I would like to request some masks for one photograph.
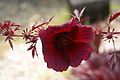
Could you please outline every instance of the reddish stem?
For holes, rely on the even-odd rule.
[[[113,32],[113,34],[120,34],[120,32]],[[107,34],[109,32],[100,32],[103,34]]]
[[[14,37],[24,37],[24,35],[11,35]],[[35,35],[30,35],[31,37]],[[37,34],[36,37],[39,37]]]
[[[14,35],[16,34],[12,35],[12,37],[24,37],[24,35]],[[120,32],[113,32],[113,34],[120,34]],[[109,32],[100,32],[103,34],[107,34]],[[31,37],[35,35],[30,35]],[[36,37],[39,37],[37,34]]]

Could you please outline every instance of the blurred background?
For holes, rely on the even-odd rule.
[[[54,17],[50,24],[53,25],[57,24],[61,24],[66,22],[71,18],[66,14],[71,14],[74,10],[75,9],[81,10],[82,8],[86,6],[86,9],[82,18],[89,17],[91,18],[83,23],[82,24],[90,25],[94,25],[96,27],[101,26],[105,26],[107,22],[107,18],[109,15],[110,14],[120,11],[120,1],[118,0],[0,0],[0,21],[2,22],[5,20],[9,20],[17,24],[20,24],[24,26],[22,29],[28,28],[35,24],[36,23],[40,23],[43,21],[47,20],[53,16],[55,16]],[[10,48],[8,43],[4,43],[4,39],[5,37],[0,36],[0,80],[83,80],[73,75],[73,68],[70,67],[67,71],[63,72],[56,72],[51,69],[49,69],[46,67],[46,63],[44,62],[42,54],[41,42],[40,39],[37,45],[37,49],[39,54],[39,58],[37,58],[33,59],[30,51],[27,51],[27,49],[29,45],[26,45],[24,41],[22,39],[18,38],[16,38],[13,44],[14,44],[14,51]],[[113,47],[112,43],[110,44],[104,43],[102,40],[98,50],[101,53],[109,49],[113,49]],[[119,31],[119,24],[120,19],[118,18],[110,25],[117,31]],[[116,45],[116,49],[117,47],[119,50],[120,46],[118,45]],[[118,40],[116,40],[116,44],[120,41]],[[91,79],[83,79],[86,80],[93,80]],[[96,80],[98,79],[93,79]]]

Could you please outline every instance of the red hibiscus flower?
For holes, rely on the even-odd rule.
[[[80,64],[82,60],[86,60],[89,59],[90,55],[92,51],[92,49],[90,45],[89,44],[90,40],[91,41],[93,37],[93,32],[91,26],[86,26],[78,24],[78,22],[74,19],[72,18],[70,21],[62,25],[58,25],[48,26],[48,28],[44,29],[40,29],[39,34],[40,37],[42,42],[43,48],[43,53],[45,62],[47,62],[48,69],[49,68],[51,68],[57,71],[63,71],[67,70],[69,66],[76,67]]]

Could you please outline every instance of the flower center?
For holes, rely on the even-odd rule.
[[[62,32],[64,33],[60,33],[55,36],[55,47],[60,50],[63,50],[67,48],[70,48],[72,43],[70,34],[68,33],[70,32]]]

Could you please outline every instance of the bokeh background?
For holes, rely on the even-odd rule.
[[[9,20],[17,24],[20,24],[24,26],[21,29],[29,28],[30,27],[36,23],[40,23],[47,20],[53,16],[55,16],[54,17],[50,24],[53,25],[57,24],[61,24],[66,22],[71,18],[67,15],[70,14],[75,9],[81,10],[85,5],[86,7],[86,9],[83,18],[89,16],[87,17],[91,17],[91,19],[82,24],[91,25],[101,24],[96,26],[103,26],[105,25],[107,20],[105,19],[110,15],[108,14],[114,13],[120,11],[120,1],[118,0],[0,0],[0,21],[2,22],[5,20]],[[29,45],[26,45],[24,41],[20,38],[16,38],[13,44],[14,44],[14,50],[11,50],[10,46],[9,48],[9,44],[4,42],[5,37],[1,36],[0,37],[0,80],[77,80],[80,78],[77,78],[71,74],[71,72],[73,68],[70,67],[67,71],[63,72],[57,72],[51,69],[46,68],[46,64],[43,59],[42,52],[42,48],[41,41],[39,40],[37,45],[37,49],[39,54],[39,58],[35,57],[35,59],[32,58],[31,53],[30,51],[27,51],[27,49]],[[109,49],[113,49],[112,43],[110,44],[106,44],[108,43],[101,42],[101,47],[100,45],[99,51],[101,52],[105,51]],[[118,17],[111,25],[111,26],[116,28],[116,31],[118,31],[120,26],[119,27],[120,22],[119,24],[120,19]],[[117,46],[118,50],[120,47],[118,44]],[[116,44],[120,41],[119,40],[115,40],[117,41]],[[109,48],[105,46],[109,46],[111,48]]]

